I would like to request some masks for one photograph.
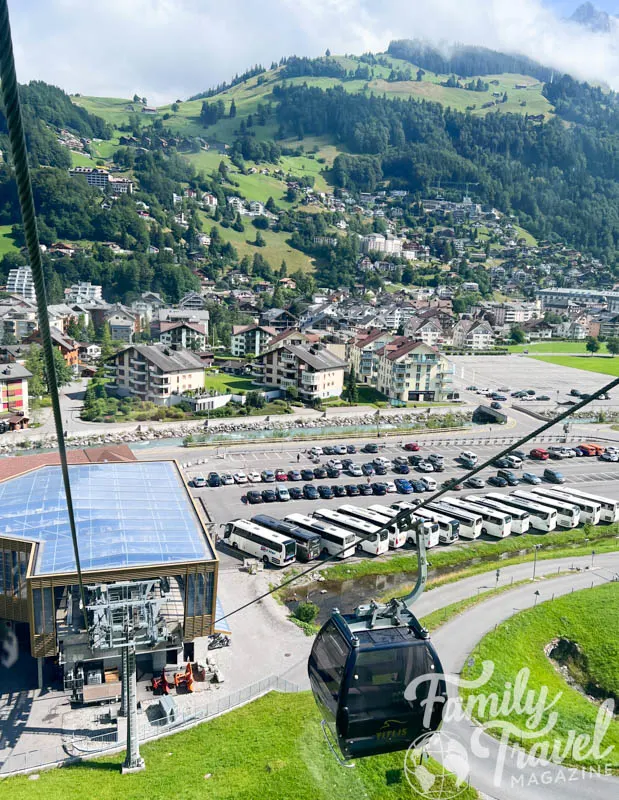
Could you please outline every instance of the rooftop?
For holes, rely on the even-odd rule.
[[[198,516],[176,464],[170,461],[155,462],[93,463],[68,466],[76,519],[79,553],[83,571],[177,563],[215,558]],[[76,568],[61,471],[58,466],[47,466],[4,481],[0,486],[0,536],[40,542],[32,575],[42,575],[75,572]]]

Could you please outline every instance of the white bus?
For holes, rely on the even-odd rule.
[[[477,538],[481,535],[483,522],[480,515],[463,509],[451,504],[452,497],[447,500],[439,500],[428,505],[428,509],[451,517],[459,522],[459,536],[464,539],[469,539],[473,540]]]
[[[400,526],[392,523],[393,517],[397,516],[397,512],[392,516],[385,512],[385,507],[381,506],[373,506],[369,508],[362,508],[347,504],[338,508],[339,512],[371,523],[380,527],[389,526],[389,548],[396,549],[402,547],[406,542],[406,534]]]
[[[580,522],[596,524],[600,521],[601,509],[600,503],[590,499],[586,499],[573,494],[568,490],[558,492],[552,489],[534,487],[532,491],[540,497],[567,503],[577,507],[580,512]]]
[[[448,515],[441,514],[431,511],[426,508],[419,509],[414,506],[414,515],[423,520],[436,523],[438,527],[439,542],[446,545],[451,544],[459,539],[459,522]],[[392,507],[391,511],[395,511]]]
[[[420,513],[415,505],[402,501],[400,501],[393,504],[388,510],[391,513],[397,514],[401,511],[406,510],[412,511],[412,520],[417,519],[422,522],[426,546],[427,550],[440,544],[440,527],[436,521],[431,517]],[[409,529],[407,536],[407,541],[411,544],[416,545],[416,535],[414,529]]]
[[[239,519],[227,523],[224,527],[224,541],[234,549],[238,549],[251,555],[262,559],[265,564],[270,563],[282,567],[294,561],[296,557],[296,542],[291,538],[255,524],[247,520]]]
[[[490,500],[499,502],[510,508],[514,508],[518,510],[524,511],[529,514],[530,527],[545,533],[555,530],[557,523],[557,513],[556,509],[534,501],[515,496],[514,494],[510,495],[495,493],[489,493],[484,496]]]
[[[511,517],[512,521],[511,533],[516,534],[524,534],[529,530],[530,524],[530,516],[528,512],[518,509],[514,506],[509,506],[504,503],[493,500],[481,495],[466,495],[465,500],[490,507],[499,511],[508,513]]]
[[[352,556],[355,552],[358,538],[349,532],[340,529],[336,527],[298,513],[294,513],[285,517],[285,520],[306,531],[316,533],[321,537],[321,551],[329,555],[336,556],[341,559]]]
[[[619,503],[608,498],[587,493],[572,488],[568,489],[561,487],[557,487],[556,491],[574,498],[581,498],[585,500],[592,501],[600,505],[600,520],[604,522],[613,523],[619,521]]]
[[[567,528],[574,528],[578,526],[580,519],[580,509],[573,504],[568,502],[564,499],[561,500],[538,494],[532,490],[530,491],[517,490],[511,494],[517,497],[539,503],[554,508],[557,512],[557,525]]]
[[[512,517],[508,512],[502,511],[466,499],[454,498],[449,501],[454,504],[457,508],[477,514],[482,518],[482,533],[486,534],[495,538],[504,538],[510,535],[512,527]]]
[[[350,515],[341,513],[325,508],[320,508],[312,513],[313,517],[335,526],[342,530],[355,534],[358,538],[357,548],[373,555],[381,555],[387,552],[389,548],[389,534],[386,530],[379,534],[380,526]]]

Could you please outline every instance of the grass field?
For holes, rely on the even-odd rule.
[[[224,392],[229,389],[233,392],[258,390],[263,388],[253,383],[249,378],[230,375],[223,373],[213,373],[207,372],[205,378],[205,388],[217,391]]]
[[[525,351],[532,355],[548,353],[559,354],[586,354],[586,341],[554,341],[537,342],[520,345],[512,345],[508,347],[509,351],[513,353],[522,353]],[[608,353],[605,343],[600,343],[600,348],[599,353],[604,354]]]
[[[16,245],[12,236],[12,225],[4,225],[0,227],[0,258],[6,254],[12,252],[17,252],[19,248]]]
[[[534,356],[538,360],[566,367],[589,371],[619,377],[619,358],[588,356]]]
[[[80,106],[89,112],[102,118],[111,125],[118,126],[124,124],[128,121],[130,113],[127,106],[133,106],[132,100],[127,99],[103,97],[81,96],[72,96],[71,99],[73,103]],[[140,104],[135,104],[134,108],[140,114]],[[145,122],[150,117],[144,115]]]
[[[619,640],[613,634],[619,614],[619,593],[613,584],[574,593],[523,612],[505,622],[481,641],[474,651],[474,664],[463,669],[463,677],[470,680],[479,677],[482,661],[487,660],[494,662],[494,674],[482,690],[486,697],[495,692],[502,697],[507,682],[513,683],[518,672],[525,666],[531,671],[527,689],[538,696],[545,686],[548,693],[545,705],[549,707],[554,699],[558,698],[551,711],[556,715],[556,724],[550,726],[550,733],[540,740],[560,741],[564,747],[570,732],[593,735],[598,706],[568,684],[546,655],[544,649],[554,638],[561,637],[577,643],[587,663],[588,679],[595,681],[609,694],[619,695]],[[611,720],[600,746],[601,751],[613,749],[601,763],[592,758],[584,758],[577,766],[602,766],[607,761],[614,769],[619,768],[619,720]],[[530,714],[513,711],[498,718],[508,720],[520,731],[532,730],[526,724]],[[533,729],[540,731],[549,721],[549,711],[545,711]],[[511,738],[529,749],[532,744],[513,733]],[[488,719],[487,711],[479,708],[475,716],[482,721]],[[471,692],[465,689],[460,691],[466,698]],[[567,757],[566,763],[576,763],[573,757]]]
[[[35,782],[25,777],[9,778],[3,784],[12,800],[105,800],[148,798],[152,800],[192,800],[203,797],[213,800],[346,800],[419,800],[420,795],[413,791],[404,774],[405,752],[357,760],[355,769],[343,769],[332,755],[320,728],[320,718],[311,693],[271,694],[231,713],[192,729],[143,746],[140,751],[146,762],[146,771],[122,777],[120,770],[124,755],[115,755],[71,767],[43,772]],[[457,789],[449,778],[442,788],[445,795],[470,800],[478,796],[474,789]],[[434,771],[437,766],[426,761],[425,766]]]
[[[283,232],[275,232],[271,230],[260,231],[266,243],[265,247],[257,247],[250,242],[255,241],[256,229],[247,218],[244,218],[245,231],[241,232],[236,231],[231,228],[224,228],[210,218],[204,215],[203,229],[208,232],[214,227],[218,228],[223,240],[231,242],[238,252],[240,258],[247,254],[251,257],[258,252],[269,262],[272,268],[276,270],[280,267],[282,260],[286,260],[289,274],[299,269],[305,272],[313,272],[313,265],[310,257],[290,246],[286,241],[290,234]]]
[[[77,152],[71,150],[70,153],[73,168],[74,167],[95,167],[95,160],[87,155]]]

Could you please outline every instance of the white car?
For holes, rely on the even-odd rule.
[[[417,469],[422,472],[433,472],[434,468],[432,464],[428,461],[423,461],[418,464]]]
[[[222,485],[232,485],[234,482],[233,476],[228,473],[223,473],[221,476],[221,481]]]
[[[437,490],[437,483],[433,478],[427,477],[423,477],[425,478],[421,479],[426,486],[427,486],[427,490],[432,492]]]
[[[397,493],[397,489],[394,482],[392,481],[385,481],[386,492],[389,493]]]
[[[235,483],[239,484],[243,484],[248,482],[248,480],[247,476],[244,471],[239,471],[235,473],[234,472],[233,478]]]
[[[335,446],[334,449],[335,454],[340,455],[346,455],[348,451],[346,445],[341,444]]]
[[[202,474],[198,474],[194,476],[193,481],[193,486],[196,488],[201,488],[206,486],[207,485],[206,480]]]
[[[509,465],[510,467],[514,468],[518,468],[522,466],[522,460],[516,456],[512,455],[505,456],[505,460]]]
[[[309,454],[310,456],[315,457],[323,455],[323,451],[322,447],[315,446],[310,449]]]
[[[285,502],[291,500],[290,495],[288,489],[281,485],[277,487],[276,492],[278,500]]]
[[[248,481],[254,483],[260,482],[261,480],[261,476],[259,472],[255,471],[250,471],[247,475]]]
[[[361,466],[358,464],[352,464],[348,470],[348,474],[353,477],[360,477],[364,474],[363,473]]]
[[[619,455],[619,448],[612,446],[610,446],[605,449],[605,452],[612,454]]]
[[[374,466],[381,466],[389,470],[392,466],[392,462],[388,459],[384,457],[379,456],[375,458],[374,457],[373,462]]]
[[[341,460],[337,459],[331,459],[327,462],[327,466],[333,469],[336,469],[342,471],[343,467]]]

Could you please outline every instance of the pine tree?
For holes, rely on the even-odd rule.
[[[358,400],[358,391],[355,368],[352,365],[346,379],[346,385],[343,393],[345,400],[351,404],[356,404]]]
[[[229,117],[231,118],[235,118],[236,116],[237,111],[236,106],[234,99],[232,99],[232,100],[229,112]]]
[[[107,358],[114,353],[114,349],[112,343],[111,334],[109,324],[105,322],[102,329],[101,340],[101,357],[103,360]]]
[[[86,338],[88,342],[94,342],[96,336],[96,332],[94,324],[92,318],[89,318],[88,325],[86,329]]]
[[[280,278],[284,278],[287,277],[288,271],[287,264],[285,260],[286,259],[283,259],[280,266],[279,275]]]

